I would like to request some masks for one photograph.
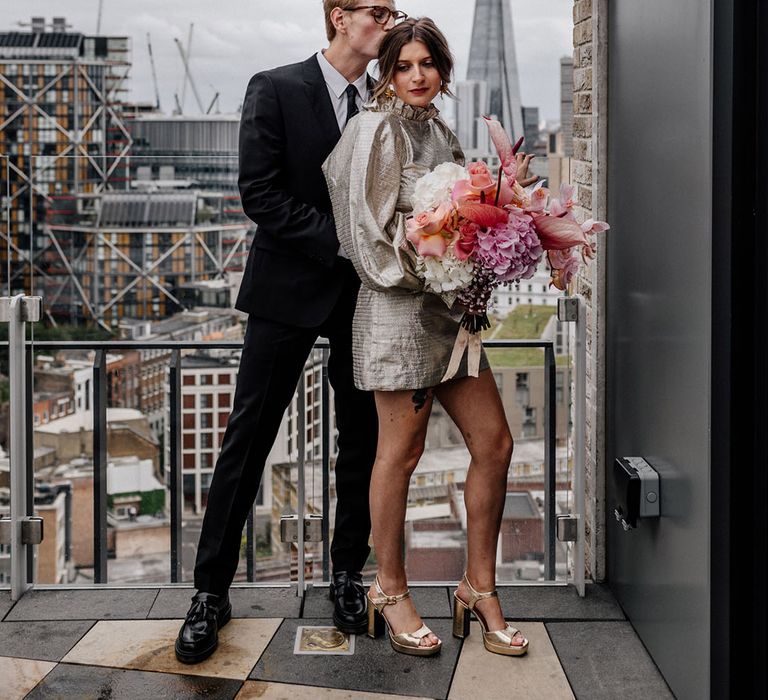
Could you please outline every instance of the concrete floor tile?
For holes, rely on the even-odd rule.
[[[137,700],[147,698],[154,700],[171,700],[201,698],[208,700],[230,700],[235,697],[242,684],[239,680],[147,672],[89,666],[60,664],[26,697],[30,700],[53,700],[81,698],[102,698],[112,700]]]
[[[451,621],[446,619],[425,619],[425,623],[443,640],[443,649],[434,657],[415,657],[394,652],[386,636],[374,640],[364,635],[356,635],[354,655],[347,656],[293,655],[297,627],[306,624],[306,620],[285,620],[250,675],[251,680],[269,681],[306,686],[316,686],[357,691],[446,699],[450,682],[461,645],[451,634]],[[331,620],[312,620],[316,625],[332,625]]]
[[[0,637],[3,641],[3,653],[8,656],[23,658],[58,662],[88,631],[93,625],[94,621],[25,621],[23,622],[0,622]]]
[[[585,598],[579,597],[574,586],[503,586],[498,589],[500,601],[505,614],[518,620],[550,621],[567,620],[625,620],[624,614],[607,586],[599,584],[587,584]]]
[[[325,688],[259,681],[246,681],[235,700],[388,700],[394,700],[403,699],[402,695],[383,694]],[[426,698],[416,698],[412,696],[416,700],[429,700]]]
[[[183,620],[106,621],[98,623],[64,658],[63,662],[202,676],[229,678],[244,680],[247,676],[273,636],[280,624],[280,619],[261,619],[257,620],[233,620],[219,632],[219,648],[210,658],[199,664],[187,665],[177,662],[173,646]]]
[[[613,700],[620,697],[624,700],[666,700],[674,697],[660,673],[629,622],[609,621],[573,622],[547,623],[547,630],[576,697],[594,700]]]
[[[230,597],[233,608],[233,618],[273,618],[298,617],[301,607],[301,599],[297,596],[295,587],[256,587],[252,588],[231,588]],[[177,619],[185,616],[190,606],[192,596],[196,593],[194,588],[168,588],[160,591],[148,615],[148,619]]]
[[[14,658],[0,657],[0,679],[2,679],[2,690],[0,690],[3,700],[14,700],[24,698],[56,665],[55,663],[44,661]]]
[[[92,589],[90,590],[33,590],[23,596],[6,617],[6,621],[35,620],[74,620],[145,619],[158,593],[158,589]]]
[[[448,590],[446,586],[431,586],[427,587],[413,586],[410,590],[417,609],[424,618],[449,618],[452,614]],[[332,617],[334,605],[328,598],[328,588],[324,586],[309,589],[305,598],[303,618],[307,619]]]
[[[508,657],[488,652],[484,647],[480,624],[472,621],[470,635],[464,642],[449,693],[449,700],[477,700],[484,697],[495,698],[524,698],[528,700],[573,700],[574,696],[543,624],[532,622],[520,623],[512,621],[512,625],[520,629],[529,641],[529,652],[521,657]]]
[[[0,621],[4,618],[13,606],[10,596],[10,591],[0,591]]]

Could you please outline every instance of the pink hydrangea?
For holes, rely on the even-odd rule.
[[[518,209],[511,208],[508,223],[491,228],[482,228],[478,231],[475,255],[483,267],[493,271],[500,283],[511,282],[532,277],[543,255],[543,249],[533,227],[531,217]]]

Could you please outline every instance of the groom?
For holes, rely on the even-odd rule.
[[[346,123],[368,99],[371,84],[365,68],[377,55],[384,33],[405,16],[395,10],[393,0],[376,0],[377,5],[366,4],[371,0],[323,0],[329,47],[303,62],[255,74],[248,86],[242,111],[239,154],[239,185],[245,213],[258,225],[235,307],[249,314],[233,406],[210,488],[199,544],[194,577],[197,590],[174,647],[179,661],[197,664],[216,651],[219,629],[231,619],[228,591],[237,568],[243,527],[258,490],[265,462],[314,342],[321,335],[330,341],[328,372],[334,390],[339,452],[335,468],[338,503],[331,552],[333,572],[330,594],[335,603],[333,621],[341,630],[352,633],[365,631],[367,612],[361,572],[369,553],[370,519],[368,501],[370,475],[376,451],[377,417],[372,395],[353,387],[351,329],[359,282],[350,262],[341,255],[321,165],[337,142]]]

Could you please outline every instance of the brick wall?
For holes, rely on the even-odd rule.
[[[604,176],[606,163],[607,87],[607,0],[575,0],[573,7],[574,33],[574,155],[572,160],[571,181],[576,187],[577,216],[581,222],[587,218],[606,219],[606,185]],[[578,276],[575,291],[584,297],[587,308],[587,393],[585,445],[586,449],[586,503],[585,546],[587,575],[594,580],[603,580],[605,576],[605,447],[604,426],[605,404],[605,358],[604,343],[605,321],[605,289],[606,251],[604,241],[598,240],[598,257]]]

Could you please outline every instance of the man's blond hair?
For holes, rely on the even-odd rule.
[[[333,41],[336,35],[336,29],[331,19],[331,13],[335,8],[339,8],[343,10],[349,9],[355,6],[358,0],[323,0],[324,11],[327,37],[329,41]]]

